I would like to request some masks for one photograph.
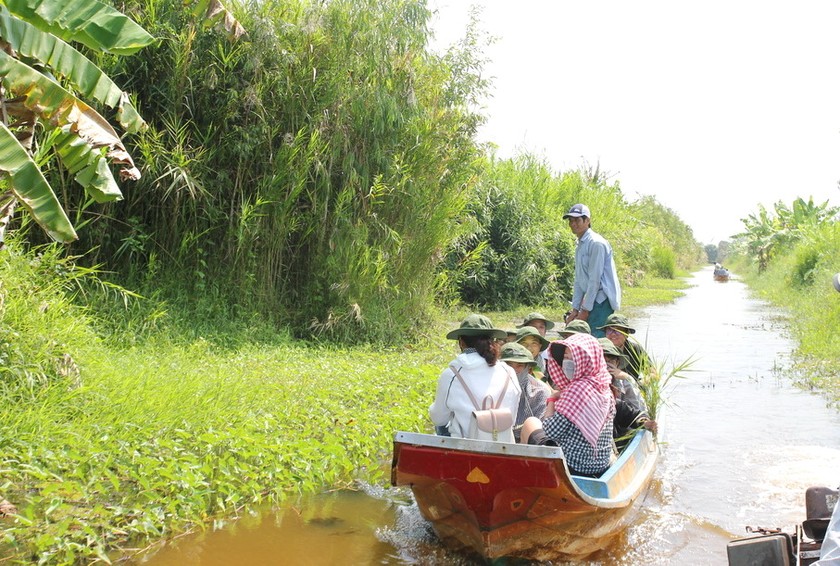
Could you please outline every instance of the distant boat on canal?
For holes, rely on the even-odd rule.
[[[729,270],[725,268],[721,265],[716,263],[715,268],[713,274],[715,281],[725,282],[730,279],[730,274]]]
[[[634,504],[648,491],[659,453],[654,437],[647,430],[639,430],[612,466],[599,478],[571,476],[561,448],[483,441],[415,433],[399,432],[395,434],[391,481],[394,486],[410,486],[422,516],[430,522],[442,542],[449,547],[475,553],[486,559],[509,557],[541,561],[582,559],[606,547],[632,520]]]

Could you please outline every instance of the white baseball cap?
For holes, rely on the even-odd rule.
[[[586,217],[591,218],[590,211],[586,205],[582,204],[576,204],[571,207],[567,213],[563,215],[562,219],[567,219],[571,217]]]

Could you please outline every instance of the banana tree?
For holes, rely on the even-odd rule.
[[[117,120],[126,132],[133,133],[145,128],[145,123],[125,93],[108,76],[71,44],[80,44],[92,50],[119,55],[130,55],[155,41],[153,37],[129,18],[108,5],[92,0],[0,0],[0,174],[0,246],[7,225],[19,203],[55,241],[70,242],[77,238],[74,228],[62,206],[32,155],[36,143],[49,151],[96,203],[121,199],[122,195],[109,165],[118,165],[121,179],[137,180],[141,175],[117,133],[105,118],[85,102],[83,98],[114,109]]]

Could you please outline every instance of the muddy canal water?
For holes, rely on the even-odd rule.
[[[818,396],[792,387],[784,371],[794,346],[777,311],[765,303],[751,298],[746,287],[735,277],[725,284],[714,281],[709,267],[691,277],[692,287],[674,304],[630,314],[638,330],[636,336],[658,360],[677,363],[693,356],[697,361],[684,379],[673,380],[660,421],[662,457],[649,493],[638,507],[635,523],[609,548],[590,559],[589,565],[726,564],[726,541],[745,533],[745,525],[790,528],[804,518],[804,490],[811,485],[840,486],[840,415]],[[281,509],[247,517],[215,530],[182,537],[146,555],[141,562],[148,565],[311,564],[474,564],[473,560],[442,548],[422,518],[407,491],[364,486],[359,491],[327,493],[298,500]]]

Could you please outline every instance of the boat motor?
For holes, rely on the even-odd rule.
[[[728,566],[750,566],[759,564],[770,566],[807,566],[819,560],[821,546],[834,508],[837,502],[840,491],[824,487],[809,487],[806,491],[806,520],[796,527],[794,533],[788,533],[776,528],[746,527],[747,531],[757,535],[730,541],[727,546]]]

